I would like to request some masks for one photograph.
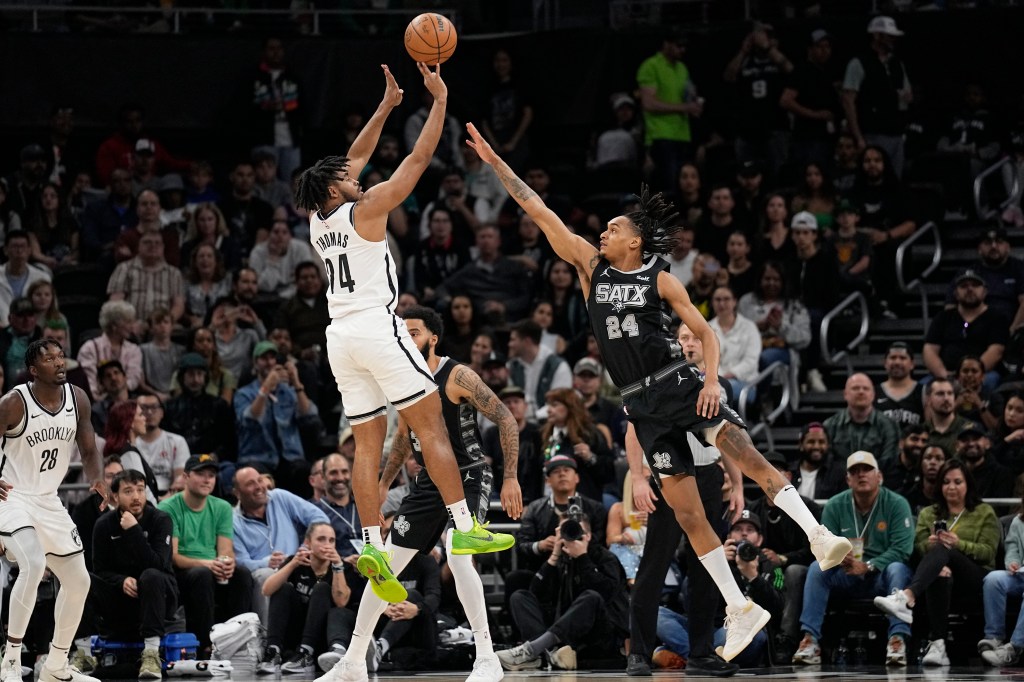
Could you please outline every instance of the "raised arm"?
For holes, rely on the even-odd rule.
[[[434,97],[434,102],[415,146],[387,181],[382,182],[365,192],[356,204],[355,211],[356,225],[362,220],[379,220],[381,239],[384,235],[387,214],[406,199],[410,195],[432,159],[444,127],[447,96],[447,88],[440,76],[440,65],[433,71],[418,61],[417,66],[423,76],[426,88]],[[350,163],[349,177],[355,176]]]
[[[384,96],[376,111],[367,122],[355,139],[349,149],[347,155],[349,161],[348,172],[351,177],[358,177],[362,171],[376,147],[383,127],[391,111],[401,104],[404,91],[399,88],[387,65],[381,65],[386,81],[386,88]]]
[[[518,423],[505,405],[474,371],[467,367],[461,365],[453,373],[446,388],[449,397],[467,401],[482,414],[497,425],[500,443],[504,458],[504,478],[500,495],[502,507],[511,519],[516,520],[521,516],[523,506],[521,489],[517,478],[518,466],[519,436]]]
[[[705,367],[705,381],[697,402],[697,413],[705,417],[715,417],[719,410],[721,391],[718,381],[718,368],[720,356],[720,348],[718,340],[713,330],[697,309],[693,305],[682,283],[666,271],[661,271],[658,277],[658,289],[662,297],[680,318],[702,342]]]
[[[478,154],[484,162],[492,166],[497,176],[511,196],[534,220],[544,233],[557,255],[575,266],[580,276],[589,280],[595,266],[600,259],[600,255],[595,247],[581,237],[573,233],[528,185],[517,176],[512,170],[497,154],[482,136],[473,124],[469,123],[466,128],[472,140],[466,141]]]

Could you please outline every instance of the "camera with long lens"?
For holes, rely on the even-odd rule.
[[[744,540],[738,543],[736,546],[737,555],[739,559],[749,562],[757,559],[759,555],[759,550],[753,543]]]
[[[566,514],[566,518],[561,527],[561,538],[565,541],[574,541],[582,539],[584,532],[581,522],[584,516],[581,497],[577,494],[569,498]]]

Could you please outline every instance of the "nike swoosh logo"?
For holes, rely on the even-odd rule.
[[[35,414],[31,415],[31,418],[37,418],[41,416],[41,412],[40,414]]]
[[[489,534],[485,537],[480,539],[483,541],[488,542],[490,542],[494,540],[494,539],[493,535]]]
[[[74,408],[69,408],[65,411],[70,414],[74,412]]]
[[[117,540],[121,538],[121,536],[110,536],[110,539],[113,540]]]

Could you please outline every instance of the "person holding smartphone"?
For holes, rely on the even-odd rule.
[[[992,507],[981,501],[971,473],[960,460],[953,459],[946,462],[939,471],[940,494],[935,504],[923,508],[918,517],[914,548],[922,558],[908,587],[884,597],[876,597],[873,603],[881,610],[909,624],[913,619],[912,610],[918,597],[926,595],[929,624],[929,642],[921,665],[950,665],[944,640],[949,627],[948,618],[952,597],[952,579],[956,579],[957,595],[974,600],[980,592],[986,575],[995,568],[995,557],[1001,534],[1000,524]]]

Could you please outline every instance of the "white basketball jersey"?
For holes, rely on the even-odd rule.
[[[72,385],[68,383],[63,386],[63,400],[56,412],[50,412],[37,401],[29,384],[20,384],[13,389],[24,401],[25,415],[22,421],[13,429],[4,434],[0,446],[2,457],[0,461],[0,476],[14,487],[20,494],[41,495],[55,495],[69,468],[70,457],[77,435],[78,409]]]
[[[397,300],[397,272],[386,241],[370,242],[359,236],[353,224],[354,202],[341,205],[324,217],[319,211],[310,216],[310,239],[313,247],[324,263],[328,278],[327,297],[331,319],[339,319],[353,313],[378,308],[383,312],[391,313]]]

